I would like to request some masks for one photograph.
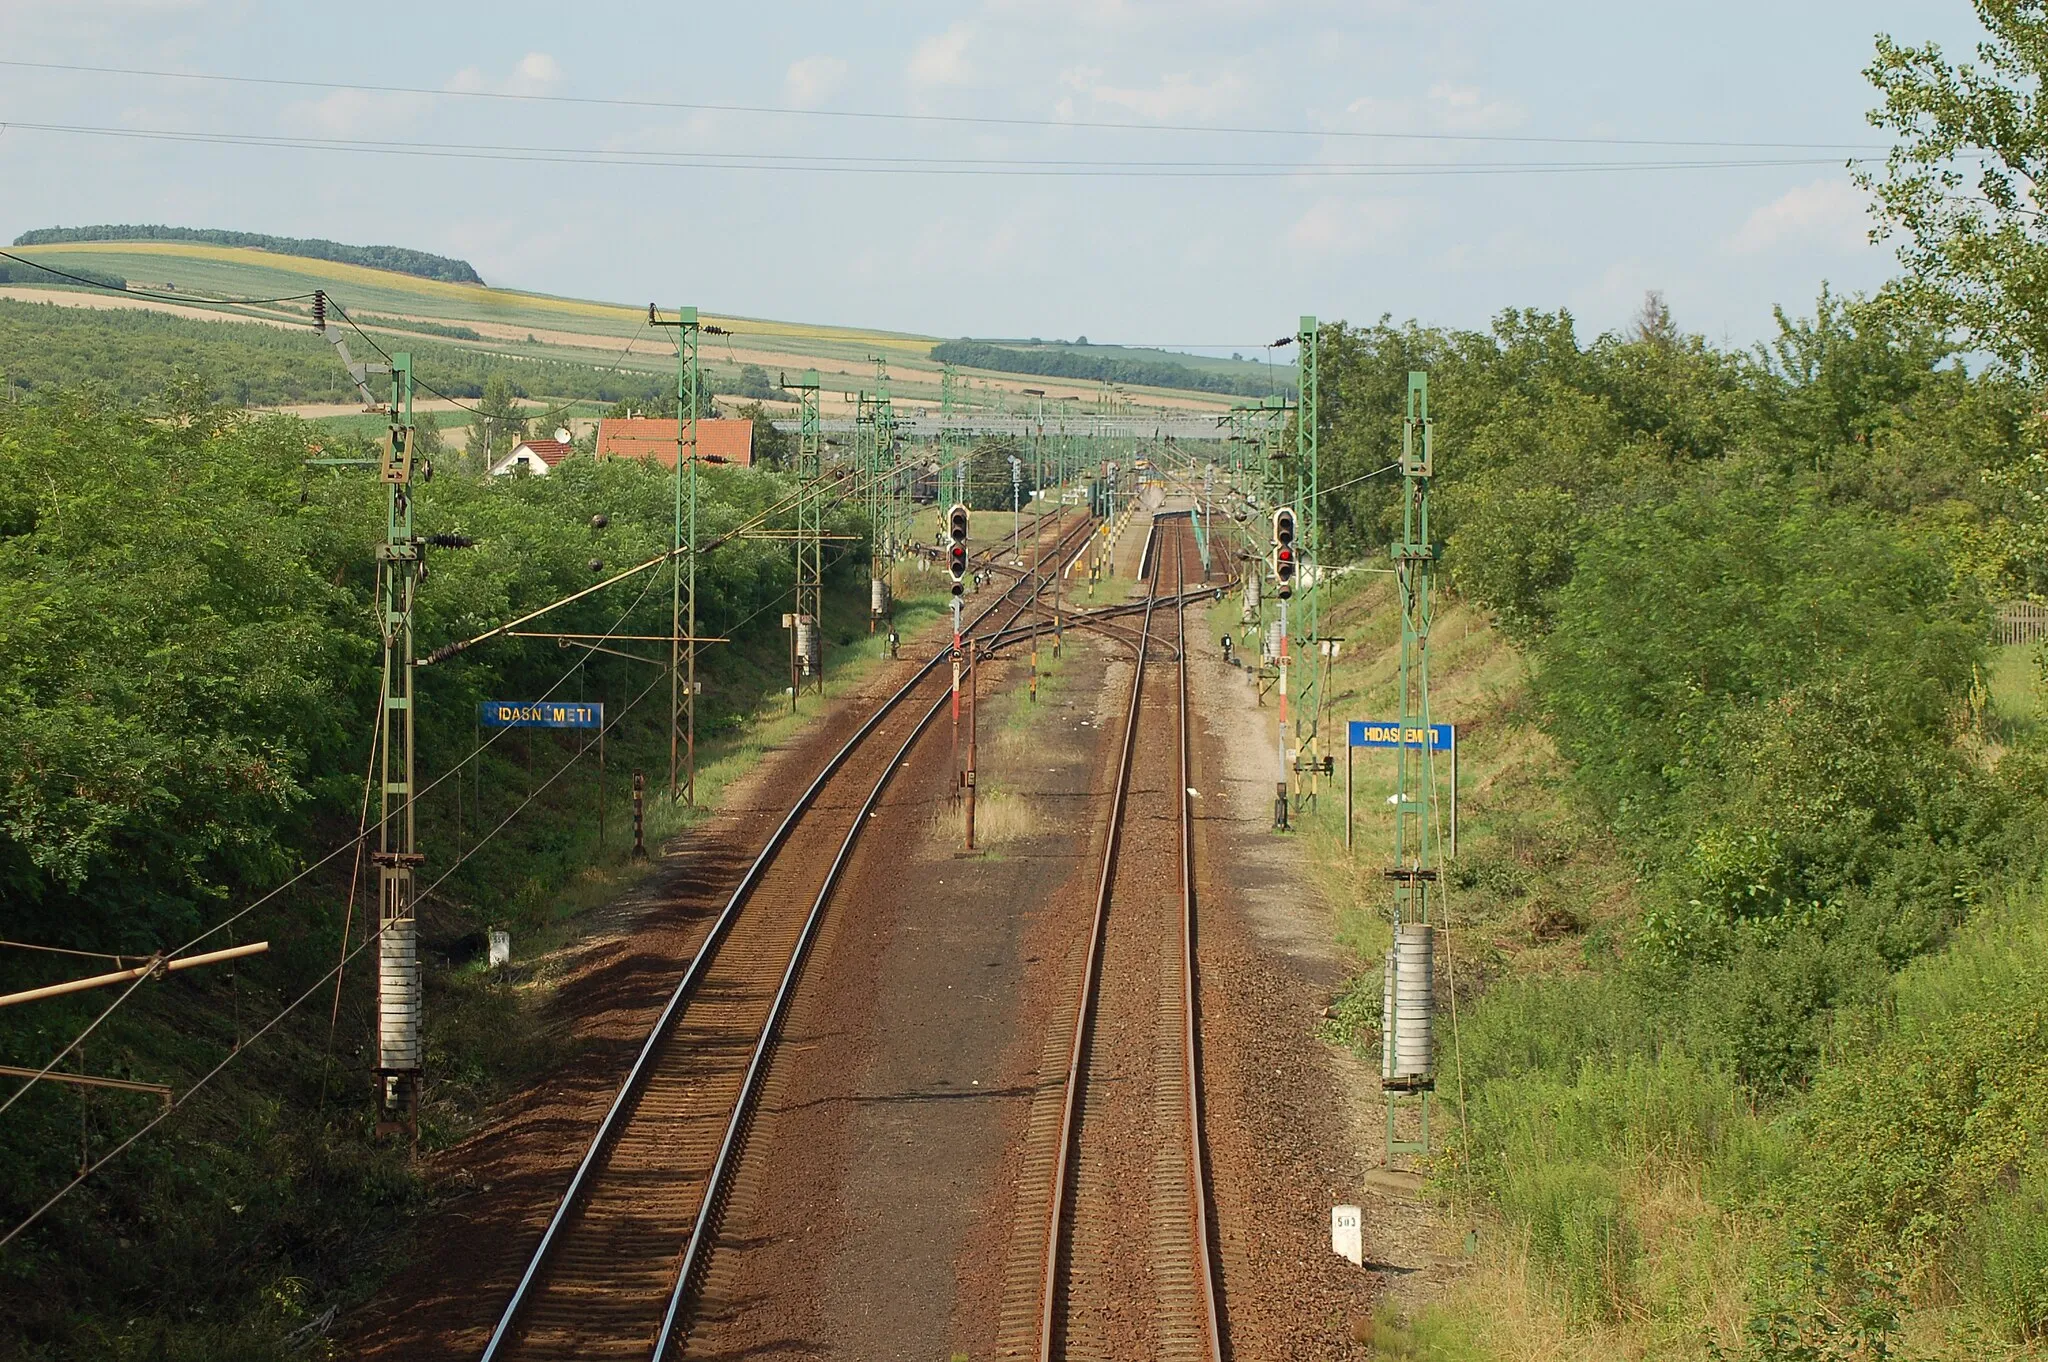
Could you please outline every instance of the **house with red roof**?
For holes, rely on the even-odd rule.
[[[517,443],[509,453],[493,464],[489,470],[491,476],[506,476],[522,472],[535,476],[545,476],[555,466],[575,452],[572,444],[553,439],[531,439]]]
[[[600,459],[617,457],[650,460],[672,469],[677,463],[679,420],[633,417],[600,419],[595,454]],[[745,419],[700,419],[697,423],[698,447],[697,457],[703,462],[748,466],[753,462],[753,422]]]

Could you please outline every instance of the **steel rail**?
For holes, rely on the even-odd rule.
[[[927,710],[892,757],[851,823],[809,912],[754,1047],[715,1160],[707,1180],[705,1196],[685,1245],[661,1324],[649,1356],[655,1362],[661,1362],[677,1332],[691,1287],[708,1260],[706,1247],[721,1218],[728,1181],[736,1167],[739,1147],[751,1119],[772,1048],[830,896],[869,816],[910,751],[947,705],[944,693]]]
[[[1121,837],[1124,809],[1134,755],[1138,715],[1148,649],[1141,647],[1135,656],[1128,711],[1112,801],[1101,873],[1082,974],[1079,1002],[1068,1061],[1054,1167],[1054,1179],[1046,1223],[1038,1354],[1041,1362],[1053,1362],[1061,1232],[1068,1197],[1082,1079],[1101,959],[1108,904]],[[1149,596],[1144,618],[1144,632],[1149,638],[1152,613]],[[1148,542],[1158,534],[1156,520],[1148,528]]]
[[[942,694],[919,720],[886,765],[880,777],[853,819],[809,912],[753,1050],[715,1160],[708,1175],[704,1198],[683,1251],[663,1319],[650,1354],[651,1362],[662,1362],[682,1326],[690,1292],[708,1263],[711,1241],[721,1223],[730,1178],[735,1173],[771,1054],[828,901],[871,813],[911,750],[945,708],[948,696]],[[1086,545],[1086,537],[1069,547],[1070,532],[1056,541],[1054,572]],[[1030,579],[1034,591],[1011,617],[1026,610],[1052,576],[1034,571]],[[1024,580],[1020,579],[972,623],[976,625],[1001,606]]]
[[[1185,553],[1177,542],[1175,555],[1177,598],[1174,604],[1181,644],[1177,650],[1179,764],[1178,803],[1181,835],[1183,1026],[1189,1144],[1190,1195],[1199,1281],[1205,1308],[1209,1357],[1218,1362],[1224,1357],[1216,1289],[1216,1271],[1209,1240],[1210,1216],[1200,1083],[1196,940],[1196,895],[1193,839],[1185,605]]]
[[[1144,645],[1137,650],[1125,732],[1113,794],[1108,833],[1085,960],[1061,1113],[1051,1201],[1046,1221],[1045,1264],[1042,1278],[1038,1359],[1053,1362],[1063,1223],[1071,1190],[1071,1166],[1075,1160],[1085,1061],[1091,1037],[1108,915],[1135,752],[1143,685],[1150,649]],[[1208,1211],[1198,1088],[1199,1068],[1193,1041],[1196,1020],[1194,992],[1192,822],[1188,794],[1188,735],[1184,589],[1169,599],[1183,632],[1174,652],[1178,689],[1182,918],[1181,962],[1184,984],[1184,1030],[1189,1100],[1190,1202],[1209,1360],[1222,1362],[1223,1355],[1215,1287],[1215,1267],[1208,1240]],[[1156,576],[1142,618],[1147,645],[1152,637],[1154,606],[1170,602],[1158,592]],[[1154,517],[1142,561],[1156,568],[1159,521],[1170,517]]]
[[[547,1263],[557,1239],[583,1197],[592,1174],[616,1132],[624,1114],[643,1086],[654,1055],[708,968],[719,946],[768,866],[823,789],[878,726],[951,655],[951,645],[943,647],[873,713],[823,767],[770,836],[719,913],[656,1020],[584,1154],[480,1357],[480,1362],[496,1362]],[[968,627],[970,631],[1004,606],[1014,587],[976,616]],[[1067,532],[1058,543],[1055,558],[1063,561],[1079,551],[1066,552]]]

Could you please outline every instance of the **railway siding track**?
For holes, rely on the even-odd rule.
[[[668,1001],[582,1160],[486,1346],[484,1359],[664,1357],[686,1328],[690,1291],[704,1267],[723,1189],[745,1136],[749,1101],[769,1060],[777,1022],[801,971],[803,955],[864,818],[917,737],[944,707],[949,679],[942,650],[869,718],[799,799],[746,873]],[[1008,626],[1024,613],[1040,585],[1025,578],[981,613],[975,625],[1009,607]],[[1056,565],[1086,544],[1086,520],[1059,536]]]

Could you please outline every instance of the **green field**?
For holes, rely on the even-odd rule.
[[[56,269],[102,271],[128,279],[131,294],[231,318],[300,322],[310,320],[310,303],[304,300],[247,306],[209,305],[207,298],[289,299],[320,289],[369,330],[417,347],[416,332],[386,327],[364,318],[410,318],[482,331],[482,340],[433,337],[436,346],[494,355],[600,365],[630,374],[673,374],[670,339],[648,334],[644,303],[617,304],[437,281],[347,264],[279,255],[255,249],[173,241],[139,241],[17,247],[16,253]],[[936,337],[868,329],[809,325],[703,310],[702,321],[730,333],[703,336],[702,360],[722,373],[736,374],[742,364],[758,364],[772,375],[816,366],[829,396],[874,386],[874,356],[887,360],[892,394],[900,400],[937,402],[940,367],[928,357]],[[1027,375],[981,375],[1014,404],[1022,388],[1044,383]],[[1184,357],[1192,367],[1263,370],[1263,366]],[[1131,388],[1136,398],[1187,399],[1175,389]],[[1126,357],[1183,359],[1158,352],[1124,351]],[[665,310],[681,300],[660,300]]]

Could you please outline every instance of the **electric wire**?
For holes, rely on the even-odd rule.
[[[0,1237],[0,1250],[41,1219],[50,1209],[171,1116],[230,1065],[340,973],[347,963],[380,938],[386,927],[380,926],[305,989],[145,1124],[73,1178]],[[595,740],[587,741],[527,796],[510,814],[466,852],[421,893],[422,897],[432,893],[494,836],[520,815],[536,798],[595,747]],[[606,725],[606,730],[615,726],[660,682],[659,676]]]
[[[1877,157],[1763,157],[1621,161],[1458,163],[1299,163],[1295,166],[1135,163],[1126,166],[1077,164],[1006,164],[991,160],[958,164],[935,159],[832,158],[821,154],[780,159],[775,153],[674,153],[480,146],[472,149],[462,144],[325,138],[12,121],[0,127],[65,135],[186,144],[305,151],[324,151],[446,160],[639,168],[1003,178],[1220,179],[1322,179],[1409,178],[1835,166],[1873,164]]]
[[[116,75],[200,82],[417,95],[440,98],[747,114],[805,118],[882,121],[921,125],[1013,126],[1060,130],[1081,129],[1172,133],[1344,138],[1349,139],[1467,143],[1702,147],[1707,148],[1822,150],[1885,150],[1871,143],[1792,142],[1549,136],[1521,134],[1435,133],[1264,126],[1211,125],[825,109],[718,102],[698,102],[468,90],[220,74],[7,59],[0,59],[0,66],[104,75]]]
[[[238,922],[314,874],[351,848],[359,853],[371,832],[364,826],[355,837],[336,846],[319,859],[220,922],[172,950],[160,953],[165,962],[185,954],[203,941]],[[4,1114],[20,1098],[43,1079],[151,977],[147,974],[140,976],[53,1057],[51,1061],[0,1102],[0,1114]],[[421,799],[462,771],[511,730],[502,729],[417,792],[415,799]],[[651,577],[640,593],[599,638],[600,642],[614,635],[643,601],[654,583]],[[538,698],[546,701],[583,664],[581,658],[552,683]],[[342,964],[353,956],[345,953]]]
[[[0,249],[0,256],[85,286],[127,296],[154,296],[150,290],[134,290],[73,274],[27,257]],[[312,291],[298,294],[266,299],[246,298],[225,298],[191,294],[192,301],[225,305],[264,305],[312,299],[315,295]]]
[[[125,955],[111,953],[88,951],[0,939],[0,948],[10,948],[78,957],[113,961],[119,966],[126,962],[146,960],[148,955],[133,954]]]

